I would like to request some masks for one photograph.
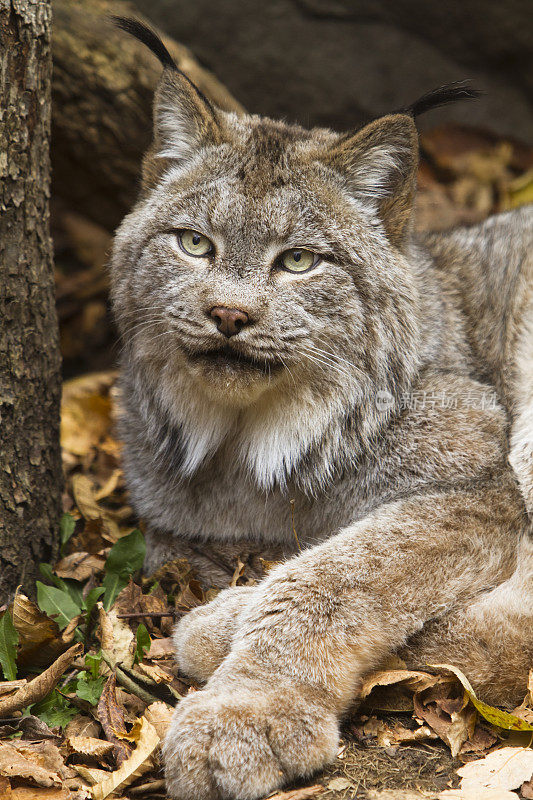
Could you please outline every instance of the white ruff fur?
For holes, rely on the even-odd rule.
[[[174,423],[181,428],[185,453],[180,473],[185,477],[189,477],[224,445],[231,443],[232,451],[260,489],[268,491],[276,485],[285,486],[287,478],[310,447],[321,440],[332,420],[340,415],[348,402],[355,404],[359,398],[359,392],[354,388],[331,388],[320,397],[310,387],[300,386],[297,395],[285,385],[262,395],[255,402],[244,408],[237,408],[212,401],[185,376],[166,375],[158,387],[158,396]]]

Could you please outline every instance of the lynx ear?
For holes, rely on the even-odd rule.
[[[168,50],[158,35],[143,23],[138,20],[121,17],[113,17],[114,24],[147,46],[159,60],[164,68],[154,99],[154,130],[153,143],[143,162],[143,186],[153,186],[170,162],[184,163],[203,147],[223,141],[217,111],[206,97],[184,73],[178,68]]]
[[[416,172],[418,164],[418,134],[411,115],[401,113],[386,116],[373,121],[355,134],[344,136],[329,150],[325,159],[326,163],[344,176],[350,191],[354,196],[373,205],[379,213],[391,242],[400,248],[408,233],[416,184]]]
[[[165,69],[154,98],[154,154],[159,158],[183,162],[189,159],[203,146],[220,143],[222,137],[215,110],[211,104],[186,76],[177,70]]]

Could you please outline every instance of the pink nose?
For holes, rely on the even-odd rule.
[[[249,317],[247,313],[238,309],[229,308],[222,306],[216,306],[211,309],[210,315],[216,324],[218,330],[228,338],[239,333],[243,327],[249,323]]]

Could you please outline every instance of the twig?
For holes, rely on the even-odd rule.
[[[293,533],[297,544],[298,549],[301,553],[301,548],[296,530],[295,526],[294,515],[295,500],[291,498],[290,502],[291,510],[291,517]]]
[[[165,789],[165,780],[156,780],[134,787],[130,787],[128,790],[129,794],[135,795],[139,794],[143,794],[148,792],[152,792]]]
[[[132,619],[145,617],[148,618],[175,617],[181,613],[176,610],[168,612],[134,612],[122,614],[117,614],[117,618],[122,619]]]

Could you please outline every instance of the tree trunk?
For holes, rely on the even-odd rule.
[[[0,0],[0,94],[2,106],[0,129],[0,519],[0,603],[22,582],[30,589],[39,561],[51,559],[55,551],[61,496],[61,467],[59,445],[60,360],[54,300],[53,276],[48,207],[49,189],[50,82],[51,76],[50,35],[51,8],[49,0]]]
[[[52,152],[53,194],[70,208],[112,231],[135,202],[142,156],[151,141],[153,93],[162,71],[161,65],[146,47],[113,26],[109,19],[111,15],[140,16],[131,5],[121,0],[83,0],[82,4],[68,0],[54,0]],[[214,75],[200,65],[186,48],[164,37],[166,43],[177,64],[198,86],[202,91],[224,110],[238,111],[243,109]]]

